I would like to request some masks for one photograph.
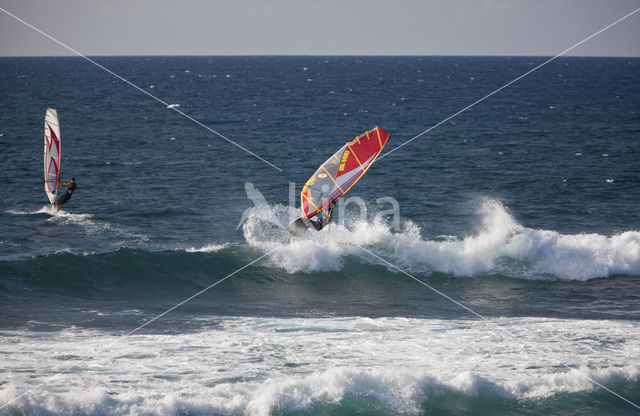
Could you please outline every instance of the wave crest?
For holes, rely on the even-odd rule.
[[[550,230],[531,229],[519,224],[500,202],[486,199],[479,210],[480,226],[478,231],[468,236],[424,238],[421,229],[410,221],[404,221],[401,232],[395,232],[379,218],[372,221],[357,219],[348,224],[332,223],[319,233],[310,231],[300,238],[290,239],[284,226],[297,213],[292,208],[282,206],[262,207],[249,214],[243,228],[245,239],[251,245],[270,251],[281,245],[285,245],[271,256],[273,264],[284,269],[289,273],[338,271],[343,270],[346,257],[356,256],[363,261],[373,263],[378,262],[357,246],[364,246],[407,271],[423,273],[440,272],[462,277],[496,274],[519,278],[540,279],[557,278],[573,280],[584,280],[621,274],[640,275],[640,231],[629,231],[609,237],[598,234],[584,234],[566,235]]]

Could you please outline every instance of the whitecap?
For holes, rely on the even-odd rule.
[[[3,344],[3,354],[11,360],[12,376],[0,391],[0,402],[11,403],[9,412],[35,414],[131,414],[164,415],[168,414],[271,415],[276,408],[283,413],[299,413],[324,404],[337,404],[347,397],[358,397],[402,414],[418,414],[433,400],[440,404],[443,395],[454,392],[457,397],[481,397],[485,400],[547,398],[563,393],[590,392],[599,388],[590,379],[610,388],[622,380],[636,382],[640,374],[638,363],[628,361],[639,347],[638,327],[634,322],[536,318],[496,318],[495,323],[518,338],[499,332],[493,324],[479,320],[448,320],[393,317],[381,318],[348,317],[332,318],[267,318],[253,317],[212,317],[207,320],[216,326],[203,325],[200,331],[181,331],[174,334],[141,332],[121,342],[119,334],[76,327],[44,332],[32,330],[5,330],[2,335],[11,342]],[[23,395],[33,383],[34,369],[63,370],[67,365],[80,364],[81,357],[91,357],[68,373],[61,373],[49,389],[34,389]],[[61,354],[50,351],[62,351],[67,360],[61,363]],[[101,313],[90,309],[86,313]],[[166,390],[170,379],[171,391]]]
[[[423,237],[421,229],[410,221],[405,221],[401,231],[395,231],[380,219],[372,220],[338,218],[320,232],[307,232],[302,238],[290,240],[285,228],[272,225],[259,212],[252,212],[243,226],[243,233],[247,242],[268,252],[283,244],[285,245],[270,256],[273,265],[284,269],[290,273],[339,271],[343,269],[343,262],[349,256],[358,256],[362,261],[385,265],[357,246],[361,246],[409,272],[440,272],[462,277],[482,276],[491,273],[498,273],[517,278],[546,279],[550,276],[571,280],[586,280],[619,274],[640,275],[640,231],[629,231],[610,236],[595,234],[563,234],[556,231],[527,228],[520,224],[499,201],[486,199],[480,206],[478,231],[467,236],[445,239]],[[285,225],[296,217],[298,211],[289,207],[273,206],[274,214]]]

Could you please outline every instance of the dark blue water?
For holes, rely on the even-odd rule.
[[[346,141],[378,125],[391,134],[386,153],[546,60],[539,57],[98,57],[94,60],[166,103],[162,104],[82,58],[0,58],[0,167],[4,197],[0,203],[0,328],[7,331],[4,343],[31,336],[34,347],[52,337],[57,349],[64,349],[70,327],[112,337],[125,333],[269,251],[277,251],[140,331],[150,337],[204,333],[220,319],[329,319],[417,319],[421,322],[465,321],[475,316],[363,251],[360,245],[490,319],[559,319],[569,328],[606,320],[633,327],[629,337],[612,343],[624,349],[640,343],[637,330],[640,316],[640,58],[560,58],[390,154],[382,156],[348,195],[366,203],[366,216],[355,203],[339,205],[334,223],[322,232],[291,243],[284,228],[295,212],[301,187],[318,166]],[[554,409],[571,414],[599,414],[600,405],[614,413],[632,413],[636,408],[593,385],[549,388],[545,393],[516,392],[493,379],[507,394],[471,392],[422,381],[418,389],[425,392],[407,408],[348,387],[335,401],[312,396],[309,402],[293,400],[259,405],[277,414],[423,413],[428,414],[497,414],[549,414]],[[75,176],[79,187],[61,215],[48,213],[42,182],[43,117],[47,106],[58,109],[63,141],[62,177]],[[617,386],[632,401],[639,402],[637,356],[625,355],[587,367],[595,372],[624,367],[623,375],[612,370],[606,386]],[[116,397],[116,402],[135,413],[261,413],[250,406],[230,408],[192,404],[182,408],[128,407]],[[12,376],[20,371],[49,372],[26,358],[22,367],[4,370],[0,396],[11,401],[32,382]],[[58,397],[58,405],[46,405],[43,396],[33,396],[31,407],[18,400],[9,411],[32,413],[92,412]],[[252,380],[244,370],[225,386],[243,391],[248,380],[270,384],[278,371],[266,369]],[[166,107],[176,103],[178,109],[274,165],[277,169]],[[116,404],[91,396],[82,401],[105,413],[120,413]],[[264,196],[270,207],[257,209],[247,196],[247,181]],[[143,402],[164,389],[155,385],[139,388]],[[374,217],[391,208],[390,201],[397,201],[397,216]],[[581,403],[583,395],[594,401],[591,407]],[[321,368],[343,365],[330,359]],[[433,389],[445,388],[445,395],[432,394]],[[248,393],[244,403],[256,402]]]

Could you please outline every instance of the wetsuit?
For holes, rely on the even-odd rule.
[[[56,204],[61,205],[67,202],[71,197],[76,188],[76,184],[75,181],[73,182],[60,182],[61,186],[66,186],[66,191],[58,200]]]
[[[304,223],[307,228],[311,228],[313,227],[316,231],[320,231],[323,227],[324,225],[322,219],[318,219],[317,221],[314,221],[308,218],[302,218],[302,219]]]
[[[319,218],[315,221],[309,218],[302,218],[303,221],[306,227],[309,228],[313,227],[317,231],[319,231],[331,221],[332,216],[332,212],[335,207],[335,203],[332,203],[323,214],[321,218]]]

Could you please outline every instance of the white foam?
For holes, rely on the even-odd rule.
[[[30,215],[47,214],[53,216],[48,221],[54,221],[58,218],[64,218],[73,221],[77,222],[88,219],[94,216],[91,214],[76,214],[65,211],[61,209],[59,211],[51,205],[43,205],[40,209],[36,210],[26,211],[14,209],[7,210],[6,212],[10,214],[17,215]]]
[[[6,211],[6,213],[16,215],[30,215],[45,214],[54,215],[56,214],[56,210],[50,205],[45,205],[40,208],[41,209],[36,210],[26,211],[15,209],[11,209]]]
[[[358,256],[362,261],[378,262],[356,246],[361,245],[411,272],[441,272],[461,276],[474,276],[491,273],[499,273],[514,277],[547,279],[551,276],[564,279],[585,280],[619,274],[640,275],[640,231],[629,231],[609,237],[598,234],[563,234],[553,231],[527,228],[518,223],[501,203],[486,199],[479,210],[480,228],[473,234],[463,237],[425,239],[417,226],[410,221],[404,221],[402,232],[394,232],[384,222],[356,220],[347,227],[333,222],[320,232],[307,232],[302,238],[290,240],[285,229],[265,220],[265,214],[251,213],[243,226],[246,241],[267,251],[286,244],[271,256],[273,263],[289,272],[317,272],[342,270],[344,260],[349,256]],[[295,217],[296,211],[288,207],[277,206],[269,208],[281,223],[287,224],[290,218]]]
[[[291,239],[284,225],[296,217],[297,211],[289,207],[278,205],[274,207],[263,207],[253,208],[243,226],[243,232],[247,241],[251,244],[270,251],[284,244],[284,247],[275,252],[270,258],[277,266],[285,268],[289,272],[335,271],[341,270],[344,257],[362,252],[353,244],[371,244],[382,238],[382,234],[388,233],[387,227],[382,224],[375,224],[370,226],[365,222],[357,222],[352,231],[338,224],[331,224],[323,229],[321,233],[309,231],[301,238]]]
[[[135,231],[132,227],[128,227],[120,224],[95,219],[93,214],[87,213],[74,213],[62,210],[58,211],[50,205],[46,205],[39,209],[31,211],[13,209],[5,212],[15,215],[38,215],[47,214],[46,222],[63,226],[76,226],[81,229],[72,231],[75,233],[79,231],[90,235],[111,236],[124,237],[130,242],[139,242],[148,241],[148,237]],[[67,252],[84,256],[96,254],[96,250],[84,248],[64,248],[56,247],[53,251],[54,253]],[[48,254],[52,252],[50,247],[43,252],[40,249],[35,252],[26,252],[24,256],[30,256]],[[125,242],[119,242],[114,245],[120,248]]]
[[[84,213],[73,213],[62,210],[53,213],[51,218],[47,219],[48,222],[52,222],[63,225],[79,225],[87,234],[110,234],[134,239],[138,241],[147,241],[148,237],[121,225],[105,221],[94,219],[94,214]]]
[[[93,218],[93,214],[77,213],[73,213],[65,211],[61,209],[61,210],[53,213],[51,218],[46,221],[58,222],[68,224],[76,224],[89,223],[91,218]]]
[[[451,390],[470,397],[485,394],[512,399],[549,397],[562,392],[579,392],[599,389],[589,378],[611,388],[619,380],[638,382],[640,367],[634,359],[640,346],[639,322],[521,318],[497,319],[501,328],[518,335],[526,343],[498,331],[485,321],[394,318],[212,318],[216,325],[197,333],[169,334],[136,334],[114,343],[118,335],[93,330],[71,329],[50,332],[4,331],[0,341],[6,361],[7,382],[0,391],[0,403],[18,399],[11,405],[16,411],[32,414],[136,414],[161,415],[187,413],[268,415],[276,408],[292,412],[305,410],[318,403],[336,403],[348,396],[372,399],[385,407],[401,413],[419,413],[423,403]],[[17,396],[74,363],[78,366],[23,397]],[[79,362],[86,354],[96,356],[84,362]],[[577,368],[571,370],[561,364]]]
[[[189,253],[202,252],[208,253],[220,251],[228,246],[228,244],[209,244],[198,248],[196,247],[185,248],[184,251]]]

